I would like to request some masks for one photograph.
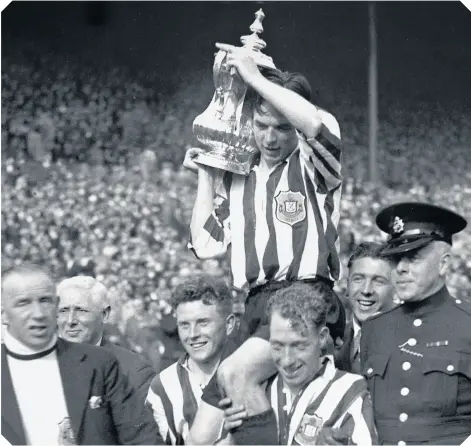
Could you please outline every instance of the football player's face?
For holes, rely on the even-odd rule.
[[[253,121],[253,132],[255,141],[258,148],[260,150],[261,158],[266,164],[270,168],[287,158],[294,150],[297,146],[298,142],[298,137],[295,129],[287,119],[281,114],[270,104],[263,101],[259,108],[254,110]]]
[[[271,317],[270,326],[270,339],[271,353],[276,367],[282,378],[284,383],[292,392],[296,392],[300,390],[313,379],[320,367],[320,363],[321,353],[326,344],[329,332],[326,326],[319,330],[310,327],[305,333],[298,327],[293,327],[291,320],[283,317],[280,313],[275,311]]]

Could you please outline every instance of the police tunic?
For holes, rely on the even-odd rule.
[[[471,305],[467,302],[452,298],[445,287],[421,302],[406,303],[367,321],[362,325],[361,350],[362,373],[366,378],[372,398],[376,425],[381,443],[402,445],[423,443],[432,444],[461,444],[471,433]]]

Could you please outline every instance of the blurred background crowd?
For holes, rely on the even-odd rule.
[[[84,44],[80,50],[64,50],[54,38],[35,39],[4,25],[2,48],[2,207],[2,269],[25,260],[49,264],[58,278],[80,274],[94,275],[109,288],[113,301],[113,310],[109,328],[116,341],[148,355],[160,369],[163,356],[170,362],[179,354],[175,331],[167,301],[172,288],[180,281],[200,271],[229,278],[226,260],[199,261],[187,248],[188,229],[196,187],[196,177],[181,167],[186,147],[196,144],[191,131],[192,120],[209,105],[213,90],[210,68],[212,49],[205,52],[207,66],[191,65],[194,49],[189,43],[188,58],[173,54],[180,62],[170,65],[172,76],[148,65],[116,64],[112,58],[97,57],[92,46]],[[415,94],[381,94],[378,165],[382,185],[376,187],[368,182],[368,121],[365,96],[367,90],[350,92],[344,84],[337,95],[316,75],[315,92],[329,91],[322,103],[339,119],[344,143],[344,183],[341,213],[340,236],[342,258],[345,264],[352,249],[359,242],[386,239],[375,226],[374,217],[381,207],[397,201],[425,201],[455,209],[471,222],[471,122],[469,88],[456,97],[442,92],[423,99]],[[455,296],[469,296],[471,285],[471,231],[469,227],[456,238],[449,287]],[[234,27],[239,35],[245,32],[258,5],[248,5]],[[216,24],[205,45],[209,48],[219,37]],[[272,19],[267,5],[267,22],[282,23],[281,15]],[[97,23],[89,24],[89,35],[97,36]],[[343,294],[345,278],[335,286]],[[167,57],[172,38],[161,42],[167,49]],[[234,292],[235,302],[240,303],[243,296]],[[278,53],[267,50],[275,59]]]

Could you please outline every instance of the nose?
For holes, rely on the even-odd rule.
[[[33,318],[38,319],[43,319],[45,316],[42,305],[38,302],[34,302],[32,305],[32,314]]]
[[[368,296],[372,295],[373,292],[372,288],[372,284],[370,280],[366,280],[363,288],[362,293],[363,295]]]
[[[68,315],[67,322],[69,325],[73,325],[77,322],[76,313],[74,310],[70,310]]]
[[[191,325],[189,329],[189,334],[190,338],[196,338],[198,337],[200,333],[200,329],[199,329],[198,325],[194,324],[195,325]]]
[[[264,140],[265,144],[269,146],[274,144],[275,142],[276,144],[277,139],[275,130],[273,128],[269,128],[265,131]]]
[[[396,269],[398,273],[407,273],[409,268],[409,260],[405,257],[403,257],[397,262]]]
[[[291,349],[287,348],[283,350],[283,352],[280,359],[280,365],[285,368],[289,367],[294,364],[295,360],[294,356],[293,355]]]

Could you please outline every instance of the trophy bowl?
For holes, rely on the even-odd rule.
[[[226,63],[227,52],[217,51],[213,66],[213,79],[215,87],[215,91],[211,102],[204,112],[195,118],[193,125],[193,131],[194,135],[207,151],[197,156],[195,162],[201,164],[248,176],[253,158],[258,152],[253,139],[251,106],[246,99],[247,86],[234,68],[230,68]],[[266,47],[265,42],[258,37],[263,30],[262,23],[264,15],[261,9],[255,13],[256,19],[250,27],[252,35],[240,37],[245,48],[258,66],[276,68],[271,58],[260,51]]]

